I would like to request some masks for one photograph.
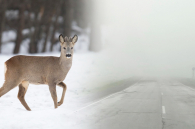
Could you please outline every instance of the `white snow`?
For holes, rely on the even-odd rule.
[[[2,47],[2,54],[9,54],[13,53],[14,48],[15,44],[14,42],[8,42],[10,43],[3,44]]]
[[[93,100],[88,97],[93,95],[98,88],[103,86],[114,81],[120,80],[126,78],[125,73],[123,77],[122,75],[124,71],[114,70],[119,68],[111,62],[114,61],[107,59],[111,57],[103,56],[108,53],[104,49],[104,51],[98,53],[90,52],[75,52],[73,59],[73,64],[64,82],[66,83],[67,87],[67,91],[65,95],[65,100],[63,104],[56,109],[54,109],[54,105],[47,85],[36,85],[30,84],[30,85],[25,96],[25,99],[32,111],[27,111],[20,102],[17,97],[18,91],[18,87],[16,87],[0,98],[0,129],[40,129],[61,129],[65,127],[70,128],[75,124],[74,114],[73,112],[78,110],[92,103]],[[4,62],[14,55],[0,55],[0,88],[3,84],[4,80]],[[33,56],[58,56],[60,55],[59,51],[58,53],[54,52],[55,53],[51,53],[37,54]],[[62,87],[57,87],[58,102],[60,100],[62,92]],[[77,119],[80,120],[80,118]]]
[[[3,42],[7,42],[13,40],[15,40],[17,35],[16,36],[16,32],[12,30],[8,31],[6,31],[2,33],[2,37],[1,41]]]
[[[87,98],[88,95],[93,93],[91,91],[99,85],[93,84],[95,78],[98,73],[96,67],[97,67],[96,58],[98,54],[94,53],[87,52],[85,53],[74,53],[73,63],[72,67],[64,81],[67,85],[67,90],[64,103],[56,109],[54,109],[54,105],[47,85],[36,85],[30,84],[26,94],[25,99],[32,111],[30,112],[25,109],[20,102],[17,97],[18,91],[18,86],[0,98],[0,129],[27,129],[25,128],[34,129],[62,129],[64,126],[69,127],[69,122],[75,122],[70,120],[68,114],[86,105],[90,102],[90,98]],[[4,81],[4,62],[13,55],[6,56],[8,55],[0,55],[0,81],[1,87]],[[44,54],[34,55],[36,56],[59,56],[61,53],[46,53]],[[60,100],[62,92],[62,88],[58,87],[57,88],[58,101]]]

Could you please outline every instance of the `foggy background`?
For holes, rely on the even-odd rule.
[[[75,45],[75,52],[96,52],[95,57],[98,71],[101,76],[97,76],[100,80],[106,77],[114,79],[119,78],[127,78],[133,76],[161,76],[192,77],[192,69],[195,65],[194,60],[194,43],[195,39],[194,35],[195,27],[195,19],[194,15],[195,11],[195,2],[191,0],[171,0],[173,1],[163,0],[158,1],[152,0],[145,1],[143,0],[138,1],[120,0],[94,0],[90,1],[82,0],[55,0],[1,0],[0,3],[0,54],[27,54],[55,52],[59,53],[60,47],[58,37],[61,33],[68,36],[78,35],[79,39],[77,45]]]
[[[180,128],[184,127],[189,128],[194,128],[194,106],[195,98],[194,94],[195,80],[192,76],[192,69],[195,65],[195,1],[193,0],[0,0],[0,86],[4,81],[4,62],[13,56],[20,54],[24,55],[41,56],[55,56],[59,57],[60,51],[59,35],[70,36],[78,35],[78,40],[74,47],[74,56],[71,68],[64,82],[68,87],[66,92],[64,104],[54,111],[52,99],[47,85],[41,85],[37,86],[30,84],[25,98],[27,102],[32,109],[31,113],[27,112],[17,99],[18,88],[15,88],[0,98],[0,128],[12,129],[17,127],[18,129],[25,128],[38,129],[69,128],[73,129],[78,128],[101,128],[101,129],[110,127],[117,128],[124,128],[132,126],[134,128],[146,128],[150,126],[152,128]],[[57,87],[57,94],[59,100],[62,92],[61,87]],[[181,78],[162,79],[159,77],[179,77]],[[35,66],[39,64],[33,62]]]
[[[145,76],[158,76],[162,77],[166,76],[185,77],[192,78],[192,69],[195,65],[195,61],[194,57],[195,53],[195,19],[194,15],[195,11],[195,1],[189,0],[171,0],[173,1],[165,0],[156,1],[154,0],[142,0],[136,1],[120,0],[122,1],[114,0],[109,0],[105,1],[101,0],[102,1],[98,1],[97,7],[101,10],[99,19],[101,19],[100,23],[103,23],[101,27],[104,38],[103,42],[106,49],[105,55],[109,56],[104,60],[108,62],[104,64],[109,67],[113,67],[112,72],[117,73],[125,77],[132,75]]]

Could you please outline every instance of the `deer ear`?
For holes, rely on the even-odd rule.
[[[59,40],[61,43],[62,45],[64,42],[64,36],[61,34],[60,33]]]
[[[75,43],[77,42],[78,38],[77,34],[76,36],[75,34],[73,38],[72,37],[72,42]]]
[[[67,36],[66,35],[64,39],[66,43],[67,41],[68,43],[68,39],[69,40]]]

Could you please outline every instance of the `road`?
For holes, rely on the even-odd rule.
[[[74,122],[70,123],[73,128],[84,129],[109,129],[107,128],[116,129],[195,129],[195,90],[179,82],[171,80],[147,79],[143,79],[138,82],[121,91],[115,93],[107,96],[105,98],[93,103],[74,112],[70,113],[69,119],[75,120]]]

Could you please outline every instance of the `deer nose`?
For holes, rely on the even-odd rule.
[[[71,54],[66,54],[66,57],[71,57]]]

